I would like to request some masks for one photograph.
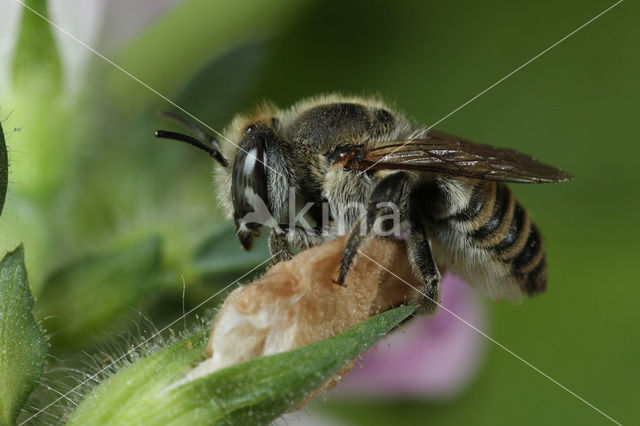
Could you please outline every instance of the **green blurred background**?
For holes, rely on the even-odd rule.
[[[211,193],[210,158],[174,143],[154,141],[153,129],[167,126],[155,114],[171,105],[87,50],[86,77],[72,90],[57,59],[46,58],[53,45],[39,36],[31,42],[24,32],[14,56],[12,89],[2,92],[0,113],[14,112],[2,126],[22,129],[7,136],[12,170],[8,200],[0,224],[0,249],[5,250],[24,240],[31,282],[44,326],[51,334],[51,352],[71,363],[81,349],[91,351],[113,333],[125,333],[142,311],[161,327],[182,312],[182,278],[186,284],[186,309],[193,307],[265,258],[264,244],[252,254],[241,252]],[[545,234],[550,268],[547,294],[516,306],[491,301],[491,336],[623,424],[640,422],[637,384],[640,380],[640,284],[637,271],[639,230],[637,222],[640,144],[637,128],[640,87],[640,7],[627,0],[440,124],[436,128],[474,140],[524,151],[576,175],[572,184],[511,186]],[[107,49],[105,54],[126,70],[218,130],[236,113],[266,98],[284,107],[303,97],[329,91],[382,95],[420,123],[433,123],[614,3],[609,1],[451,2],[364,2],[279,0],[271,2],[186,0],[147,23],[124,43]],[[356,424],[605,424],[608,420],[494,344],[473,383],[457,397],[446,401],[346,402],[332,399],[315,404],[311,410]]]

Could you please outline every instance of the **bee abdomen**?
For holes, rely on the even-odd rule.
[[[520,284],[525,292],[530,295],[544,291],[546,287],[546,280],[547,276],[545,252],[541,235],[537,227],[530,219],[526,210],[510,196],[513,207],[506,228],[501,227],[500,238],[496,244],[486,248],[493,252],[498,259],[509,265],[514,277]],[[505,213],[503,217],[507,217],[510,213]]]
[[[511,192],[507,186],[503,184],[491,183],[497,188],[492,192],[493,198],[488,204],[493,206],[491,213],[481,225],[470,232],[469,236],[475,241],[477,246],[482,247],[491,247],[500,243],[503,239],[508,230],[513,219],[516,202]],[[479,225],[478,220],[475,225]]]
[[[546,279],[547,275],[545,251],[542,238],[535,224],[530,222],[526,242],[523,248],[510,261],[514,274],[520,279],[524,286],[525,291],[530,295],[544,291],[546,287]]]
[[[471,194],[467,208],[454,219],[460,222],[466,222],[470,224],[467,234],[468,241],[472,246],[492,253],[495,259],[504,264],[511,272],[512,276],[526,293],[530,295],[544,291],[546,284],[546,263],[545,254],[542,238],[535,224],[531,221],[527,212],[517,201],[506,184],[497,182],[489,182],[482,185],[476,185]]]

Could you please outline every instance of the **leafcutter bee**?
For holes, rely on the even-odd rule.
[[[525,209],[516,200],[506,183],[548,183],[569,181],[573,177],[559,169],[542,163],[530,156],[508,149],[497,148],[416,126],[401,114],[375,99],[329,95],[300,101],[284,111],[268,103],[246,115],[238,115],[224,133],[227,140],[221,143],[191,122],[174,114],[168,114],[194,132],[195,137],[159,130],[156,136],[185,141],[209,153],[219,164],[215,174],[219,200],[232,218],[241,244],[247,251],[263,226],[270,226],[269,249],[280,260],[289,259],[292,248],[303,249],[351,232],[335,282],[343,284],[360,245],[378,226],[378,233],[398,225],[391,235],[406,240],[407,254],[415,274],[425,284],[415,302],[423,313],[435,313],[440,299],[440,269],[446,268],[494,298],[518,299],[545,291],[547,279],[545,252],[540,232]],[[363,209],[350,209],[355,204]]]

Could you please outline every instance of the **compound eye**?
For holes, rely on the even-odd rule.
[[[234,163],[232,175],[232,195],[233,205],[240,232],[255,230],[268,221],[270,217],[267,187],[267,179],[265,151],[265,143],[263,138],[257,135],[246,140],[238,152]]]

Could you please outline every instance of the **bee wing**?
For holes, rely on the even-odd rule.
[[[573,177],[569,174],[552,166],[542,163],[533,157],[510,149],[499,148],[473,142],[439,132],[430,132],[421,139],[378,142],[372,143],[362,148],[362,153],[356,160],[356,168],[363,170],[397,169],[426,171],[463,176],[480,179],[518,183],[548,183],[570,181]]]

